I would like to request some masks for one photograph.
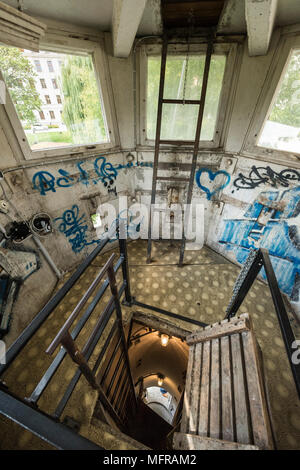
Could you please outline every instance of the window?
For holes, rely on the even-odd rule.
[[[205,55],[197,55],[189,56],[188,61],[186,56],[175,55],[175,56],[169,55],[167,59],[165,80],[164,95],[164,99],[174,99],[199,100],[201,91],[205,60]],[[168,140],[188,140],[193,141],[195,136],[199,106],[188,104],[164,104],[162,115],[161,138]],[[226,62],[226,56],[220,55],[212,57],[201,135],[200,140],[213,141],[216,124],[220,97]],[[147,90],[147,139],[155,139],[160,71],[160,65],[161,61],[160,57],[148,57]]]
[[[48,60],[47,63],[49,72],[54,72],[54,70],[53,65],[51,60]]]
[[[57,81],[56,79],[52,79],[53,88],[56,89],[58,88]]]
[[[261,147],[290,152],[300,153],[300,49],[292,51],[276,91],[265,123],[259,136],[257,145]]]
[[[218,148],[224,144],[225,120],[229,118],[226,110],[231,94],[235,61],[238,50],[237,44],[223,44],[215,44],[211,61],[203,120],[200,139],[202,148]],[[178,44],[169,44],[167,58],[163,98],[167,100],[200,101],[207,46],[201,43],[188,45],[183,42]],[[161,45],[156,44],[140,46],[139,62],[140,66],[139,82],[140,92],[140,145],[154,145],[156,130],[157,113],[161,59]],[[163,103],[161,129],[161,140],[171,141],[169,145],[177,145],[175,141],[184,141],[187,146],[192,146],[195,138],[199,108],[199,104],[183,103]]]
[[[41,65],[40,60],[34,60],[35,68],[37,72],[42,72],[42,68]]]
[[[95,70],[102,70],[102,57],[99,45],[92,43],[92,45],[78,41],[82,49],[78,48],[80,55],[60,52],[53,52],[58,67],[52,80],[53,87],[59,90],[61,94],[55,94],[57,103],[61,105],[59,110],[52,110],[46,113],[43,109],[44,102],[54,105],[55,98],[50,95],[44,95],[38,85],[46,89],[46,80],[36,77],[35,64],[37,55],[41,58],[49,56],[49,51],[33,52],[10,47],[0,46],[0,68],[19,119],[25,132],[18,131],[18,137],[26,158],[33,158],[31,151],[35,151],[37,157],[43,150],[48,150],[50,155],[67,155],[70,147],[78,147],[90,145],[103,149],[103,144],[111,145],[99,86],[99,82],[107,86],[106,78],[97,80]],[[47,120],[59,120],[58,129],[49,129],[40,127],[37,132],[33,133],[32,124],[38,124],[41,120],[45,121],[45,114]],[[90,52],[84,52],[85,48]],[[108,104],[108,98],[104,98]],[[17,119],[13,115],[11,119]]]
[[[94,228],[98,228],[101,227],[102,223],[100,214],[98,213],[96,213],[91,215],[91,220]]]

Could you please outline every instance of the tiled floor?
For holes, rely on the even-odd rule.
[[[179,253],[178,245],[172,247],[167,243],[154,243],[153,264],[146,265],[146,241],[133,241],[128,246],[132,294],[140,301],[208,323],[212,323],[222,319],[231,296],[232,288],[240,269],[206,247],[199,251],[186,251],[184,268],[176,267]],[[261,281],[256,281],[241,308],[239,313],[248,312],[253,319],[256,336],[262,349],[274,425],[278,447],[284,449],[300,449],[300,407],[271,298],[268,288]],[[63,301],[51,315],[9,369],[5,379],[10,388],[21,397],[29,396],[45,370],[51,362],[51,358],[45,354],[45,350],[89,285],[110,254],[110,252],[98,257],[82,276]],[[65,413],[81,421],[87,426],[94,406],[95,396],[82,377],[69,403]],[[53,411],[75,370],[74,366],[68,358],[52,381],[39,403],[40,408],[49,411]],[[17,430],[16,425],[11,425],[4,420],[0,420],[0,448],[39,448],[39,441],[31,436],[27,431]],[[83,330],[78,340],[79,345],[85,341],[103,308],[103,302],[97,306],[91,317],[89,323]],[[171,321],[187,329],[197,329],[193,325],[172,319]],[[300,327],[292,319],[296,335],[300,339]],[[124,308],[124,318],[130,313],[130,308]],[[104,301],[109,300],[106,294]]]

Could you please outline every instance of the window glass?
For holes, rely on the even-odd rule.
[[[38,53],[11,47],[0,46],[0,68],[30,146],[32,150],[47,149],[58,147],[104,143],[109,141],[104,111],[97,83],[91,55],[81,56],[43,51]],[[36,72],[37,62],[43,71],[43,78],[39,78]],[[48,95],[42,94],[42,89],[46,87],[46,80],[53,84],[47,89]],[[49,73],[49,62],[53,68],[55,75]],[[51,103],[53,108],[50,112],[47,105]]]
[[[261,133],[258,140],[258,146],[285,151],[295,152],[300,154],[300,50],[294,50],[291,55],[274,98],[274,100]]]
[[[164,95],[164,99],[175,99],[200,100],[205,61],[205,55],[190,55],[187,61],[187,56],[175,55],[167,56]],[[199,109],[199,105],[163,104],[163,108],[161,134],[161,139],[182,140],[194,140],[198,114]],[[211,62],[203,122],[200,140],[213,141],[217,121],[219,104],[226,62],[226,55],[213,55]],[[147,139],[155,139],[157,112],[161,58],[158,56],[148,56],[148,62],[147,85]]]

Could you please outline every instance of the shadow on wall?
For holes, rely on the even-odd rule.
[[[233,251],[236,259],[239,263],[243,264],[248,256],[251,249],[265,248],[269,251],[280,289],[289,296],[290,300],[294,302],[300,302],[300,241],[299,218],[296,220],[300,212],[300,186],[284,191],[269,191],[261,192],[255,200],[250,205],[242,218],[225,220],[223,229],[219,242],[226,245],[226,249]],[[266,279],[265,271],[263,269],[262,276]]]

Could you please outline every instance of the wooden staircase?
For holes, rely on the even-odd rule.
[[[183,450],[252,449],[273,449],[274,446],[264,384],[261,353],[253,332],[252,323],[247,313],[243,315],[211,325],[187,337],[187,342],[190,346],[186,385],[181,426],[180,432],[174,434],[173,444],[175,449]]]

